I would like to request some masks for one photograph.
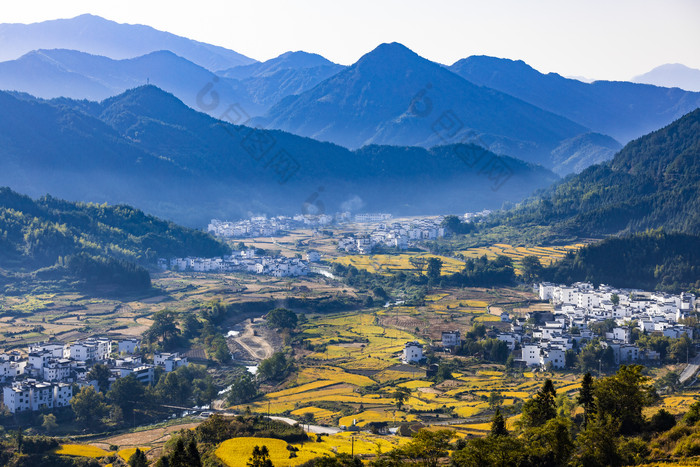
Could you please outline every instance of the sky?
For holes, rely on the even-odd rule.
[[[0,11],[0,23],[29,23],[90,13],[121,23],[144,24],[179,35],[228,48],[258,60],[267,60],[292,49],[318,53],[337,63],[349,65],[382,42],[400,42],[424,57],[448,65],[469,55],[484,55],[523,60],[541,72],[556,72],[565,76],[599,79],[627,80],[664,63],[680,63],[700,70],[700,0],[486,0],[482,1],[460,0],[257,0],[199,0],[195,1],[163,0],[24,0],[4,1]]]

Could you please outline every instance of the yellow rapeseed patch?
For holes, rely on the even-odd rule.
[[[61,455],[96,458],[99,458],[111,455],[113,453],[94,446],[78,444],[62,444],[54,453]]]

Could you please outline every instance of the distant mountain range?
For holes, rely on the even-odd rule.
[[[570,235],[595,237],[660,228],[694,234],[700,233],[700,108],[663,128],[629,143],[610,161],[590,167],[547,190],[542,196],[535,197],[518,208],[505,213],[502,220],[520,229],[535,225],[549,225],[553,231]]]
[[[23,91],[41,98],[64,97],[100,101],[122,93],[129,89],[150,83],[176,95],[193,109],[206,110],[211,103],[211,98],[197,97],[207,85],[212,86],[221,102],[237,103],[249,113],[256,114],[265,110],[252,101],[245,88],[237,81],[219,77],[212,72],[169,51],[158,51],[134,58],[115,60],[106,57],[65,49],[52,49],[32,51],[15,60],[0,63],[0,89]]]
[[[483,56],[473,56],[454,63],[449,69],[474,84],[498,90],[568,119],[595,132],[610,136],[623,144],[666,125],[685,114],[700,107],[700,93],[693,93],[677,89],[670,89],[647,85],[624,82],[598,81],[587,83],[565,78],[555,73],[543,74],[523,62]]]
[[[298,51],[296,52],[288,52],[265,62],[236,67],[220,71],[216,74],[224,77],[239,80],[252,100],[258,105],[263,106],[266,110],[285,97],[304,92],[312,88],[322,81],[334,75],[346,67],[329,61],[320,55]]]
[[[666,64],[655,68],[648,72],[633,78],[631,82],[650,84],[665,87],[677,87],[689,91],[700,92],[700,70],[688,67],[681,64]]]
[[[277,128],[294,133],[355,148],[368,144],[414,145],[428,147],[439,144],[463,142],[474,142],[502,154],[509,154],[552,168],[549,153],[563,141],[589,131],[585,127],[500,92],[474,85],[439,65],[421,57],[400,44],[383,44],[361,58],[358,62],[300,95],[287,97],[274,106],[265,117],[254,119],[254,123],[269,128]]]
[[[261,63],[230,50],[193,41],[145,26],[120,24],[90,15],[33,24],[0,24],[0,59],[9,59],[0,63],[0,89],[25,92],[41,98],[64,97],[99,101],[145,84],[153,84],[171,93],[192,108],[218,118],[268,129],[278,129],[355,149],[370,144],[429,147],[459,143],[476,144],[498,154],[513,156],[548,168],[561,175],[580,171],[591,164],[610,159],[624,143],[661,127],[700,106],[700,93],[625,82],[600,82],[586,83],[552,74],[542,74],[522,62],[473,55],[447,67],[422,58],[400,44],[382,44],[348,68],[333,63],[318,55],[299,51],[289,52]]]
[[[0,184],[33,196],[49,194],[72,200],[132,204],[151,213],[192,226],[201,226],[212,217],[232,218],[260,213],[287,214],[330,212],[348,209],[392,212],[406,215],[451,213],[474,209],[494,208],[523,199],[535,189],[547,187],[558,178],[547,169],[493,153],[472,145],[441,146],[430,149],[371,145],[356,151],[279,131],[255,129],[223,122],[189,108],[172,95],[151,85],[139,87],[99,103],[67,99],[39,100],[25,94],[0,92]]]
[[[217,46],[196,41],[141,25],[120,24],[94,15],[85,14],[71,19],[60,19],[30,24],[0,24],[0,61],[13,60],[33,50],[62,48],[75,50],[116,59],[124,59],[136,57],[160,50],[167,50],[211,71],[255,63],[256,61],[237,52]]]

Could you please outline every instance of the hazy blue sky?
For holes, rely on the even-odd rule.
[[[267,59],[289,50],[302,50],[319,53],[338,63],[350,64],[380,43],[395,41],[402,43],[426,58],[448,65],[465,56],[481,54],[523,60],[543,72],[554,71],[567,76],[582,76],[600,79],[627,79],[665,63],[680,63],[700,69],[700,0],[596,0],[578,1],[556,0],[490,0],[486,1],[434,0],[428,2],[413,0],[252,0],[241,1],[205,0],[188,1],[132,0],[4,1],[0,11],[0,22],[34,22],[91,13],[119,22],[145,24],[180,35],[229,48],[259,60]]]

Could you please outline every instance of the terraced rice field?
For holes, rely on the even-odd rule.
[[[363,269],[373,273],[385,274],[388,275],[398,271],[411,272],[417,272],[416,267],[410,263],[410,258],[415,257],[419,257],[427,260],[428,258],[435,257],[439,258],[443,262],[442,271],[443,275],[450,274],[461,271],[464,267],[464,263],[458,259],[442,256],[420,253],[416,254],[382,255],[354,255],[342,256],[334,259],[333,261],[347,266],[351,265],[359,269]]]
[[[568,252],[577,250],[586,244],[580,243],[562,246],[542,247],[517,247],[507,244],[498,243],[493,245],[485,247],[471,248],[459,252],[466,258],[477,258],[485,255],[490,259],[494,259],[496,256],[503,255],[513,259],[516,265],[517,270],[520,260],[526,256],[535,256],[539,258],[542,264],[546,266],[564,257]]]
[[[399,438],[391,438],[362,433],[340,433],[331,436],[323,437],[323,442],[309,442],[302,444],[289,445],[285,441],[269,438],[233,438],[222,443],[216,450],[216,454],[228,467],[245,467],[255,446],[266,446],[270,454],[270,459],[275,466],[296,466],[317,457],[334,456],[339,453],[351,454],[351,450],[358,456],[375,455],[379,452],[387,452],[406,443],[406,440]],[[295,453],[295,457],[290,457],[290,446],[299,449]]]

